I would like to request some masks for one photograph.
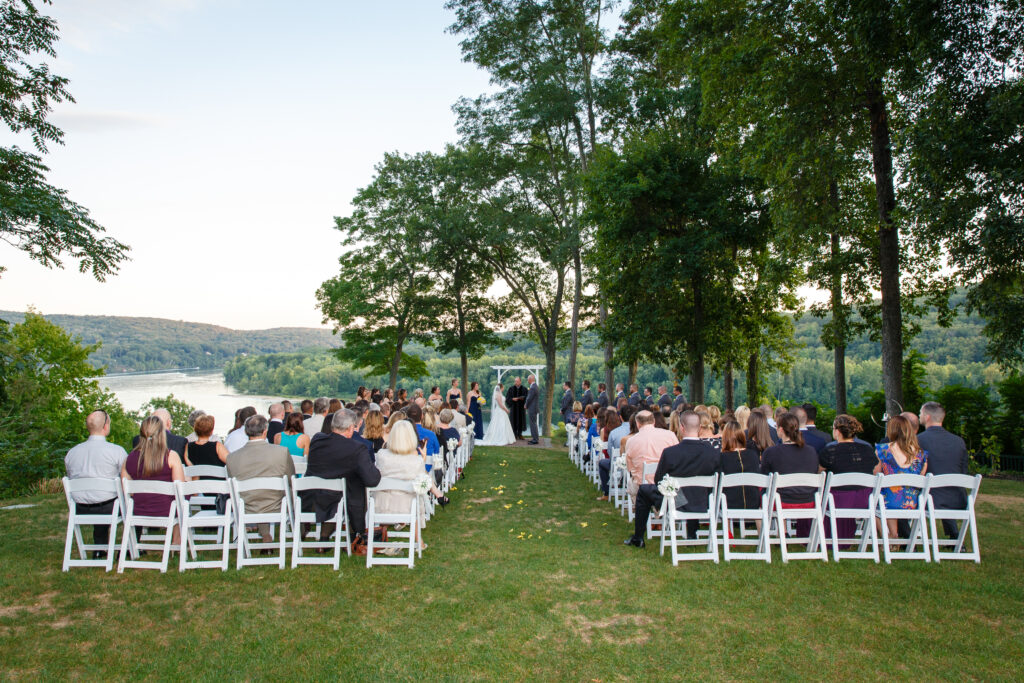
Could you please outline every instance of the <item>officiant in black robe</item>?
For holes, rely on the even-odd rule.
[[[517,377],[514,384],[507,390],[505,398],[507,407],[509,408],[509,415],[512,428],[517,440],[521,440],[523,432],[526,426],[526,420],[525,399],[529,390],[521,384],[521,379]]]

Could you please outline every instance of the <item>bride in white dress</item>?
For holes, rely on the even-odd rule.
[[[514,444],[516,440],[510,423],[509,412],[504,399],[503,385],[499,383],[495,386],[492,397],[490,421],[487,427],[483,438],[477,445],[492,446],[502,446]]]

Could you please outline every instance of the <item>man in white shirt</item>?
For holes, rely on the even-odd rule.
[[[325,426],[330,429],[329,424],[325,425],[325,419],[329,410],[330,400],[325,397],[321,397],[314,400],[313,411],[313,415],[309,418],[305,419],[303,423],[305,435],[311,440],[317,434],[324,430]]]
[[[244,426],[245,421],[250,417],[257,414],[255,407],[251,406],[247,406],[236,412],[236,421],[241,423],[240,427],[228,433],[224,440],[224,444],[229,453],[233,452],[245,446],[248,442],[249,438],[245,433]]]
[[[120,446],[106,442],[106,438],[110,432],[110,418],[104,410],[98,410],[89,414],[86,419],[86,425],[90,435],[86,441],[73,447],[67,454],[65,460],[68,479],[89,478],[119,478],[122,467],[127,457],[126,451]],[[104,492],[84,490],[72,494],[79,513],[94,515],[111,514],[116,498],[108,498],[109,494]],[[109,525],[93,525],[93,542],[98,545],[107,545],[109,540]],[[107,553],[96,550],[93,555],[94,559],[103,559]]]

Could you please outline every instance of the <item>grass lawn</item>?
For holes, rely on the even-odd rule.
[[[903,562],[888,566],[865,561],[780,563],[734,562],[729,565],[698,561],[675,568],[651,546],[641,551],[621,545],[631,528],[570,463],[562,450],[478,448],[448,507],[430,522],[424,536],[430,546],[414,570],[397,567],[364,568],[364,558],[343,558],[339,573],[327,567],[195,570],[179,575],[174,557],[170,573],[127,569],[123,576],[92,568],[60,572],[67,510],[62,496],[43,496],[0,503],[37,503],[37,508],[0,511],[0,678],[350,679],[543,680],[582,681],[763,678],[873,680],[882,677],[938,679],[1019,679],[1024,658],[1024,483],[985,480],[978,505],[983,564]]]

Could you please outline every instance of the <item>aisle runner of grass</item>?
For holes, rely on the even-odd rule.
[[[1014,679],[1024,658],[1024,591],[1021,586],[1024,484],[985,480],[980,506],[983,564],[913,562],[887,566],[858,561],[836,563],[694,563],[675,568],[652,547],[640,551],[621,546],[630,529],[559,450],[479,448],[449,507],[429,522],[425,537],[430,546],[414,570],[392,567],[366,569],[361,558],[343,558],[340,573],[325,567],[176,572],[134,571],[119,576],[89,569],[59,571],[66,519],[64,497],[48,496],[0,503],[37,503],[35,508],[0,511],[0,678],[57,677],[443,679],[637,680],[754,677],[873,679],[878,675]]]

